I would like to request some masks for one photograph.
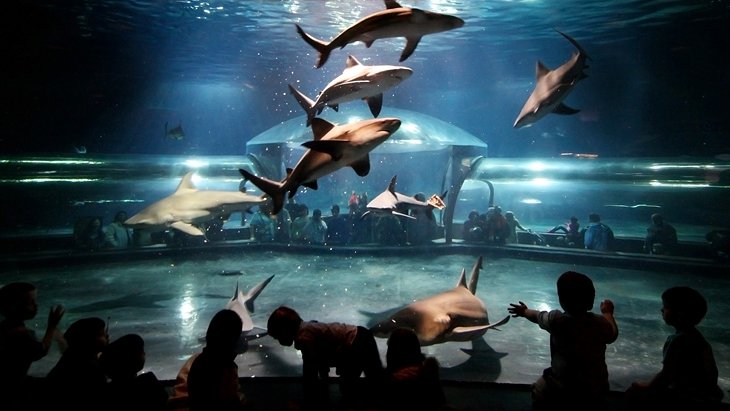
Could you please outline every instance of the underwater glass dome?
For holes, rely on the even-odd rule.
[[[560,309],[554,282],[565,270],[586,273],[596,284],[595,314],[602,299],[613,299],[621,336],[606,352],[610,388],[619,396],[634,380],[647,379],[661,367],[663,342],[673,331],[660,316],[662,291],[676,285],[689,285],[704,294],[710,309],[698,328],[712,346],[725,402],[730,402],[730,345],[729,330],[730,210],[730,73],[723,57],[730,48],[730,2],[726,0],[550,0],[418,0],[406,1],[356,0],[66,1],[31,0],[6,3],[0,139],[0,286],[24,280],[38,286],[39,314],[25,324],[42,336],[50,305],[65,304],[62,331],[84,316],[108,319],[111,338],[137,332],[146,339],[147,367],[170,387],[186,358],[202,349],[202,337],[213,314],[231,302],[235,290],[255,290],[256,310],[244,311],[256,328],[245,331],[246,349],[236,357],[240,378],[300,376],[301,356],[265,334],[268,315],[281,304],[290,305],[309,319],[373,326],[393,310],[458,287],[459,273],[482,261],[480,286],[470,295],[480,301],[480,328],[504,319],[510,303],[521,301],[538,310]],[[452,332],[421,339],[424,352],[439,359],[443,381],[505,384],[516,392],[535,381],[550,364],[550,334],[516,317],[496,329],[467,335]],[[48,355],[32,364],[28,375],[44,377],[63,353],[55,342]],[[309,122],[315,117],[338,126],[340,133],[316,140]],[[585,229],[599,226],[595,214],[614,236],[599,246],[586,238]],[[330,230],[304,231],[317,209]],[[656,214],[676,232],[656,241]],[[287,213],[269,214],[270,198],[281,198]],[[465,394],[455,401],[470,409],[484,408]],[[499,214],[515,217],[507,230]],[[385,360],[386,339],[376,339]],[[375,125],[362,131],[358,126],[369,120]]]

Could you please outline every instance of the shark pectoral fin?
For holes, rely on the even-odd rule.
[[[570,115],[578,113],[580,110],[569,107],[562,103],[561,102],[553,111],[553,113],[557,114],[566,115]]]
[[[480,326],[460,327],[454,327],[449,334],[449,339],[452,339],[456,341],[468,341],[482,336],[491,326],[485,325]]]
[[[309,141],[302,144],[305,147],[315,151],[327,154],[331,156],[333,160],[337,161],[341,159],[344,153],[350,146],[350,142],[341,140],[317,140],[313,141]]]
[[[318,189],[318,185],[317,180],[314,180],[314,181],[303,183],[301,184],[304,186],[311,189],[316,190]],[[293,195],[293,194],[289,196],[292,197]]]
[[[368,175],[370,170],[370,166],[369,155],[357,161],[352,163],[351,166],[358,176],[364,177]]]
[[[196,227],[191,224],[180,221],[177,221],[169,225],[173,228],[190,235],[197,236],[204,236],[203,231]]]
[[[416,220],[416,217],[409,215],[401,213],[396,211],[392,211],[393,216],[394,215],[403,217],[411,219]]]
[[[498,327],[505,324],[510,320],[510,316],[509,315],[507,316],[498,322],[494,324],[491,324],[487,327],[490,329],[500,330],[496,327]]]
[[[421,39],[421,37],[406,37],[406,45],[400,57],[399,61],[402,62],[406,60],[415,50],[417,46]]]
[[[375,96],[371,96],[365,99],[366,100],[371,112],[374,117],[378,117],[382,108],[383,98],[383,94],[381,93]]]

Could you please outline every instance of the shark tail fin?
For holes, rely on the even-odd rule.
[[[239,169],[239,171],[245,179],[250,181],[258,188],[268,195],[272,199],[273,203],[272,214],[277,214],[284,207],[284,195],[285,193],[282,189],[282,183],[277,182],[256,176],[249,172],[243,169]]]
[[[576,47],[581,55],[586,57],[587,59],[591,59],[590,58],[586,52],[577,41],[570,36],[556,29],[554,30],[564,37],[572,44]]]
[[[323,41],[317,39],[308,34],[297,24],[295,24],[298,33],[305,41],[308,44],[319,52],[319,56],[317,61],[315,67],[318,68],[322,67],[326,62],[329,57],[331,50],[330,44]]]
[[[314,117],[316,116],[317,112],[314,107],[315,102],[302,93],[290,84],[288,85],[289,89],[292,94],[295,98],[299,104],[305,111],[307,115],[307,120],[306,125],[310,126]]]
[[[245,305],[247,310],[252,313],[254,312],[254,301],[269,282],[273,279],[274,275],[272,275],[266,279],[250,289],[246,295]]]
[[[479,256],[472,269],[471,275],[469,280],[468,289],[471,293],[475,295],[477,287],[479,276],[480,270],[482,267],[482,263],[483,257]]]

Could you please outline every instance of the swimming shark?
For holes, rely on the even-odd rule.
[[[127,227],[152,231],[166,230],[170,227],[194,236],[205,236],[204,232],[196,225],[219,218],[226,217],[234,212],[247,210],[253,206],[263,204],[267,199],[263,196],[256,196],[238,191],[226,191],[198,190],[192,182],[194,172],[190,172],[184,175],[174,193],[148,206],[122,223]]]
[[[412,8],[402,7],[396,0],[384,0],[386,9],[369,15],[361,19],[340,33],[328,43],[308,35],[297,23],[296,28],[301,37],[320,53],[315,67],[319,68],[325,64],[332,50],[339,48],[343,48],[348,44],[362,40],[369,48],[376,39],[406,37],[406,44],[399,61],[405,61],[415,50],[422,36],[458,28],[464,26],[464,21],[458,17]]]
[[[366,205],[367,211],[359,218],[363,218],[372,212],[386,213],[408,218],[415,219],[415,217],[399,212],[415,208],[436,208],[440,210],[445,209],[445,204],[441,198],[446,196],[446,192],[440,197],[434,193],[427,201],[421,201],[413,197],[396,192],[395,188],[397,176],[393,176],[387,189],[372,200]]]
[[[381,65],[368,66],[361,63],[350,54],[346,61],[346,67],[342,74],[331,81],[319,95],[314,102],[289,83],[289,89],[300,105],[307,112],[307,127],[311,124],[312,119],[327,106],[338,112],[339,104],[355,100],[361,99],[366,101],[374,117],[378,116],[382,108],[383,92],[397,85],[412,75],[412,69],[403,66]]]
[[[509,320],[509,315],[494,324],[490,324],[485,304],[475,295],[479,276],[479,272],[482,267],[482,258],[480,255],[472,269],[468,285],[466,281],[466,272],[463,268],[455,288],[414,302],[399,310],[384,320],[372,325],[370,329],[376,337],[387,338],[394,329],[402,327],[412,329],[417,335],[422,346],[437,344],[452,341],[470,341],[481,337],[490,329],[506,324]]]
[[[225,308],[235,311],[242,320],[242,332],[246,335],[250,334],[259,336],[265,334],[266,330],[255,326],[250,314],[255,312],[254,305],[255,300],[261,292],[273,278],[274,274],[256,285],[245,294],[239,289],[238,282],[233,296],[226,305]]]
[[[318,188],[317,179],[344,167],[351,167],[360,176],[366,176],[370,169],[369,153],[375,148],[386,140],[400,127],[401,121],[395,118],[371,119],[358,121],[342,125],[335,125],[320,118],[313,118],[312,123],[312,129],[314,136],[314,140],[303,143],[304,147],[308,148],[293,169],[287,168],[287,176],[279,182],[256,176],[243,169],[238,170],[244,177],[273,199],[272,214],[278,214],[284,203],[284,193],[289,192],[289,198],[294,196],[300,185],[316,190]]]
[[[536,65],[536,84],[534,89],[524,105],[513,126],[515,128],[530,126],[543,117],[550,113],[566,115],[578,113],[579,110],[569,107],[562,102],[568,96],[578,82],[587,77],[583,70],[589,67],[585,62],[589,57],[581,46],[571,37],[561,32],[555,30],[573,44],[579,51],[573,53],[572,57],[562,65],[553,70],[548,69],[540,60]]]

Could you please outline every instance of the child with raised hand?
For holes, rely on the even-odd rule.
[[[0,324],[0,377],[0,398],[13,404],[14,398],[22,401],[30,394],[26,390],[32,390],[35,383],[30,380],[27,374],[32,363],[46,356],[64,313],[64,309],[60,304],[50,308],[45,332],[40,342],[36,337],[34,331],[26,327],[25,321],[35,318],[38,312],[37,287],[31,283],[23,282],[12,282],[0,288],[0,314],[3,318]]]
[[[668,336],[663,348],[663,367],[650,381],[635,381],[627,391],[627,395],[631,409],[654,409],[662,407],[680,409],[718,409],[724,392],[718,387],[718,370],[710,344],[696,327],[707,313],[707,303],[704,297],[693,288],[681,286],[667,289],[661,296],[663,305],[661,311],[664,322],[675,329],[675,333]]]
[[[614,303],[607,299],[600,303],[601,316],[590,312],[594,305],[595,289],[592,280],[584,274],[569,271],[562,274],[557,280],[557,291],[560,304],[563,310],[541,311],[530,309],[521,301],[517,304],[510,304],[509,312],[515,317],[524,317],[550,333],[551,367],[545,369],[542,376],[533,384],[532,391],[533,410],[560,409],[595,409],[603,404],[604,398],[609,390],[608,373],[605,358],[606,345],[614,342],[618,336],[618,328],[614,316]]]

